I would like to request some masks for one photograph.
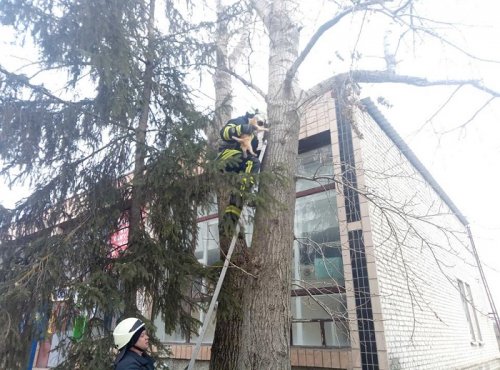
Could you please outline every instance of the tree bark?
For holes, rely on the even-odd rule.
[[[219,298],[216,314],[216,327],[211,351],[210,370],[239,370],[238,359],[242,320],[242,294],[246,276],[241,270],[230,267],[226,274]],[[209,141],[214,149],[219,137],[218,132],[231,117],[232,109],[232,82],[230,74],[226,73],[228,61],[228,39],[227,22],[224,18],[224,9],[219,0],[217,4],[218,16],[218,22],[216,38],[217,50],[216,49],[217,67],[213,77],[216,100],[214,124],[209,132]],[[233,256],[232,263],[238,265],[245,264],[242,258],[247,247],[244,239],[238,239]],[[219,215],[222,217],[223,212],[228,203],[230,192],[228,188],[221,188],[217,189]],[[219,236],[222,260],[228,251],[231,238],[226,238],[220,234]]]
[[[216,48],[216,63],[217,67],[213,76],[213,81],[215,89],[215,106],[214,125],[210,126],[208,130],[209,144],[215,149],[219,136],[219,131],[231,116],[232,112],[232,89],[231,76],[226,72],[228,60],[228,37],[227,20],[224,19],[224,10],[219,0],[217,3],[217,13]]]
[[[262,181],[260,185],[262,190],[268,194],[275,200],[266,211],[257,208],[252,246],[249,250],[256,278],[248,280],[243,292],[243,322],[240,347],[239,370],[290,370],[290,337],[291,315],[290,309],[291,279],[291,267],[295,198],[295,176],[299,131],[299,118],[297,112],[297,101],[294,91],[295,79],[286,84],[286,75],[298,54],[299,30],[289,16],[290,1],[275,1],[269,11],[265,24],[269,33],[270,43],[268,99],[268,114],[271,128],[264,167],[268,171],[280,171],[287,181],[282,183]]]
[[[243,311],[245,308],[242,303],[244,287],[250,277],[243,270],[230,266],[226,274],[219,297],[217,309],[217,319],[215,332],[211,350],[210,370],[240,370],[239,357],[241,341],[241,330],[243,322]],[[244,238],[239,238],[235,247],[235,251],[231,262],[237,266],[244,266],[246,263],[245,253],[247,246]],[[221,239],[221,248],[227,251],[231,239]]]

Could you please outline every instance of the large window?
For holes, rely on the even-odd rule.
[[[333,164],[330,144],[319,148],[307,151],[299,155],[298,172],[300,178],[297,182],[297,196],[295,212],[295,236],[292,272],[292,344],[306,346],[326,346],[343,347],[349,345],[347,325],[343,266],[337,212],[336,195],[333,180]]]
[[[295,232],[293,276],[297,284],[304,284],[308,287],[331,286],[344,286],[344,281],[342,259],[339,241],[339,232],[336,212],[335,191],[325,191],[296,199]]]
[[[292,345],[311,346],[319,347],[323,346],[344,347],[349,345],[347,327],[345,317],[345,294],[323,294],[317,295],[297,297],[292,297],[292,314],[293,318],[292,329]]]
[[[474,304],[472,293],[470,286],[466,283],[458,279],[458,286],[465,314],[468,324],[471,336],[472,343],[482,343],[482,336],[477,315],[477,310]]]

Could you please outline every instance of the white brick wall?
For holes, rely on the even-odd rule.
[[[353,132],[355,147],[359,145],[362,160],[359,183],[366,186],[369,218],[363,222],[363,228],[371,237],[365,238],[367,254],[373,254],[375,258],[381,309],[390,369],[458,369],[491,360],[500,356],[491,322],[484,314],[489,311],[475,261],[471,252],[465,228],[451,212],[434,191],[368,114],[359,112],[357,120],[363,139],[359,139]],[[483,339],[482,345],[471,343],[471,336],[457,285],[457,278],[468,283],[472,289]]]
[[[301,117],[301,125],[299,134],[299,138],[301,139],[329,130],[331,122],[335,121],[335,105],[333,104],[333,100],[330,93],[328,93],[319,98],[311,105],[309,109],[304,112],[304,116]]]

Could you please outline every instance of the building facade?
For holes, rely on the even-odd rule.
[[[370,100],[363,100],[359,109],[349,110],[349,116],[336,104],[332,94],[328,94],[314,104],[304,117],[300,136],[295,229],[292,293],[291,361],[293,369],[346,369],[359,370],[392,369],[500,369],[500,355],[491,320],[487,315],[490,311],[466,229],[467,221]],[[208,264],[218,259],[217,218],[215,212],[200,219],[200,244],[197,251],[199,259]],[[163,337],[171,346],[173,354],[172,367],[182,369],[188,361],[197,338],[184,338],[178,333]],[[209,330],[197,362],[197,369],[207,369],[215,321]],[[203,313],[195,313],[203,321]]]
[[[482,283],[467,232],[467,221],[370,100],[363,100],[357,109],[347,109],[335,103],[334,94],[326,94],[306,112],[300,132],[295,233],[291,303],[293,320],[291,331],[291,359],[293,370],[340,369],[344,370],[461,369],[500,369],[500,355]],[[215,209],[199,218],[199,242],[195,253],[200,262],[210,265],[219,260],[217,213]],[[172,355],[168,365],[174,370],[186,367],[198,338],[194,335],[186,338],[180,331],[168,334],[161,331],[162,323],[157,319],[158,337],[170,345]],[[196,363],[196,369],[207,369],[215,323],[212,318]],[[193,310],[193,315],[203,322],[206,316],[203,311]],[[250,224],[246,229],[250,241],[252,229]],[[37,362],[40,368],[46,367],[41,360]]]

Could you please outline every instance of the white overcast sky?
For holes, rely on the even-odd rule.
[[[463,129],[453,129],[466,122],[489,99],[487,95],[466,87],[459,90],[448,105],[436,114],[455,89],[447,87],[421,88],[396,85],[365,86],[361,97],[370,96],[374,101],[379,96],[386,98],[393,108],[379,107],[397,130],[470,222],[480,256],[483,261],[491,289],[497,305],[500,306],[500,219],[500,198],[497,191],[500,181],[499,165],[500,153],[500,99],[494,100]],[[383,68],[383,62],[380,52],[386,24],[367,16],[362,23],[359,18],[345,20],[318,43],[300,70],[301,87],[309,87],[334,73],[343,71],[351,65],[349,57],[354,45],[364,56],[352,66],[364,68]],[[500,61],[500,23],[498,19],[500,4],[499,0],[423,0],[421,2],[433,11],[429,16],[457,24],[456,28],[439,25],[439,30],[446,33],[449,38],[476,56]],[[461,53],[448,51],[440,42],[423,41],[417,38],[414,43],[405,44],[398,58],[398,71],[405,74],[415,74],[432,78],[479,78],[493,89],[500,90],[500,64],[483,62],[465,57]],[[11,47],[9,33],[0,28],[0,62],[11,70],[22,63],[35,60],[36,55],[31,48],[20,49]],[[324,21],[332,1],[322,0],[303,0],[300,4],[307,7],[302,34],[304,40]],[[15,201],[28,194],[24,188],[10,189],[0,182],[0,203],[7,207],[13,206]],[[242,92],[235,100],[235,115],[262,102],[254,95]],[[266,89],[266,84],[263,79],[261,88]],[[264,71],[267,58],[263,59]],[[258,83],[259,76],[253,76]]]

